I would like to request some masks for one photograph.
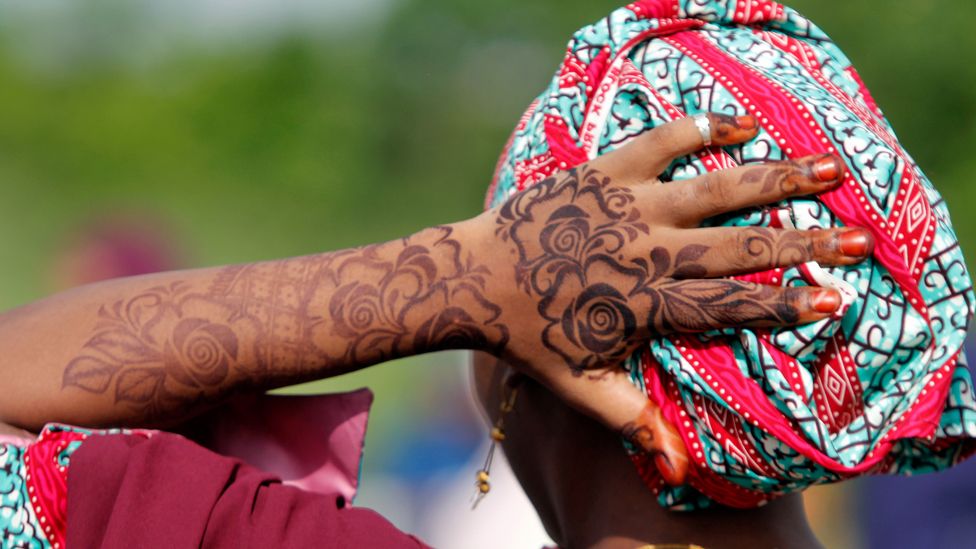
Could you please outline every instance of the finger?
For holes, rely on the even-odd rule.
[[[677,429],[665,419],[659,407],[648,400],[647,396],[631,383],[626,372],[618,367],[597,371],[592,369],[577,375],[567,368],[562,367],[536,376],[555,394],[576,409],[599,421],[631,442],[639,450],[652,456],[655,464],[664,479],[669,485],[678,486],[684,483],[690,463],[688,453]]]
[[[599,164],[600,170],[619,180],[635,183],[655,179],[677,158],[688,155],[705,147],[703,137],[695,122],[695,117],[687,117],[659,126],[644,133],[625,146],[593,161],[590,165]],[[712,113],[705,114],[709,121],[712,145],[717,146],[732,145],[748,141],[756,136],[759,129],[755,118],[751,116],[734,116]]]
[[[816,287],[778,287],[725,279],[698,279],[666,282],[646,291],[651,299],[648,316],[648,328],[657,333],[684,332],[697,332],[725,328],[756,327],[784,327],[800,325],[830,317],[840,309],[842,302],[839,293],[831,289]]]
[[[782,201],[786,198],[817,193],[832,189],[842,182],[845,172],[844,164],[839,158],[831,155],[816,155],[793,161],[774,162],[745,166],[713,172],[687,181],[667,185],[660,189],[675,206],[670,209],[671,220],[678,226],[697,226],[705,219],[719,214]]]
[[[719,227],[675,231],[669,241],[671,249],[675,250],[673,270],[670,276],[677,279],[721,277],[793,266],[811,261],[827,266],[844,266],[859,263],[869,256],[873,250],[874,240],[870,232],[861,228],[845,228],[817,230],[774,229],[763,227]]]
[[[672,486],[684,485],[690,462],[686,447],[676,427],[665,419],[662,409],[654,403],[648,400],[636,419],[627,423],[621,431],[622,436],[644,452],[654,457],[655,466],[661,474],[666,483]]]

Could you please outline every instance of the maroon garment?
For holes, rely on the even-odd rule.
[[[396,529],[392,524],[370,509],[344,508],[342,498],[330,497],[283,485],[277,477],[236,460],[216,454],[182,437],[162,432],[148,439],[124,435],[91,436],[72,454],[68,477],[67,520],[67,547],[133,548],[243,547],[390,548],[427,548],[421,541]]]

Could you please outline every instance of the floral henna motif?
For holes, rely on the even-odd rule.
[[[353,364],[374,363],[427,350],[468,348],[495,351],[508,343],[508,329],[498,321],[502,309],[484,297],[486,281],[492,275],[485,266],[475,264],[470,256],[463,260],[460,242],[451,238],[451,228],[443,227],[433,230],[440,233],[430,245],[408,245],[391,261],[380,258],[374,248],[368,248],[359,256],[343,262],[335,268],[333,275],[339,285],[328,305],[333,332],[349,342],[342,361]]]
[[[774,230],[762,227],[750,227],[742,229],[742,244],[736,249],[743,250],[748,257],[758,259],[769,265],[792,265],[805,262],[814,256],[813,241],[801,233],[792,231],[781,232],[777,234]]]
[[[542,332],[542,345],[562,358],[577,375],[586,369],[614,364],[629,355],[642,337],[676,331],[697,331],[744,322],[794,323],[799,317],[796,307],[775,298],[773,290],[726,280],[707,280],[708,270],[702,260],[713,248],[695,243],[679,247],[651,246],[647,256],[634,256],[624,250],[640,248],[639,240],[653,244],[651,227],[643,221],[631,190],[614,185],[608,177],[585,165],[520,193],[501,206],[496,216],[496,236],[514,246],[516,255],[515,282],[520,289],[536,301],[538,314],[547,322]],[[758,228],[747,234],[742,246],[730,251],[745,257],[803,255],[805,242],[778,242],[770,229]]]
[[[634,292],[645,285],[650,275],[646,261],[626,257],[623,253],[625,247],[651,231],[642,221],[630,189],[613,186],[608,177],[585,166],[567,172],[561,180],[551,179],[540,183],[504,204],[498,212],[496,234],[504,242],[512,242],[517,250],[516,283],[525,292],[538,298],[538,312],[549,323],[541,333],[544,346],[561,356],[575,372],[625,358],[629,348],[621,343],[631,341],[640,326],[629,301]]]
[[[490,271],[465,257],[449,226],[423,232],[411,239],[344,252],[222,268],[207,291],[196,291],[184,281],[151,288],[131,297],[100,308],[95,331],[79,355],[66,366],[61,384],[96,394],[111,394],[116,401],[142,408],[149,420],[223,396],[241,384],[265,388],[321,376],[327,371],[350,370],[392,358],[443,349],[468,348],[496,351],[508,343],[508,329],[498,321],[502,309],[484,297],[484,288]]]
[[[67,365],[63,375],[63,386],[79,388],[97,394],[113,390],[115,402],[125,402],[145,407],[147,416],[157,416],[162,410],[200,401],[218,392],[234,370],[242,364],[254,363],[260,355],[261,340],[253,338],[258,326],[249,318],[232,319],[232,309],[203,296],[191,293],[185,284],[174,283],[167,286],[154,287],[128,300],[123,300],[100,308],[94,336],[86,343],[82,354]]]
[[[685,283],[671,282],[645,290],[651,301],[648,322],[661,333],[674,332],[701,332],[717,326],[737,326],[746,322],[772,325],[795,324],[799,318],[799,313],[795,306],[785,301],[774,299],[774,291],[771,287],[746,285],[730,280],[717,279],[711,280],[706,279]]]

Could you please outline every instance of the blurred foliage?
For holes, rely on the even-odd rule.
[[[476,214],[499,149],[524,106],[548,81],[571,31],[618,5],[611,1],[455,2],[444,0],[403,0],[359,32],[281,33],[256,45],[240,41],[232,47],[178,46],[146,62],[126,58],[126,48],[140,51],[137,13],[114,2],[91,2],[91,9],[72,14],[76,37],[50,36],[61,64],[41,63],[18,47],[31,26],[2,27],[0,47],[0,249],[9,266],[0,273],[0,306],[11,306],[45,294],[42,274],[65,233],[104,212],[134,210],[169,219],[193,264],[212,264],[304,253],[398,236],[423,226]],[[974,201],[968,182],[976,157],[968,153],[976,130],[976,36],[967,28],[976,4],[956,0],[829,2],[806,0],[793,3],[828,30],[853,58],[909,149],[947,197],[954,212]],[[955,220],[971,257],[976,220],[959,214]]]
[[[139,30],[146,13],[115,0],[47,4],[64,24],[51,27],[43,14],[0,23],[0,190],[0,308],[21,304],[51,291],[46,274],[70,234],[94,219],[123,211],[166,220],[190,265],[219,264],[315,252],[401,236],[422,227],[476,215],[500,149],[525,105],[548,83],[571,33],[621,4],[606,0],[560,0],[464,2],[453,0],[393,0],[372,18],[333,22],[316,33],[303,24],[291,32],[249,35],[249,29],[232,41],[189,40],[177,26],[169,36]],[[976,34],[969,28],[976,15],[976,3],[963,0],[840,1],[796,0],[793,5],[819,23],[853,59],[908,148],[946,197],[969,259],[976,257],[976,219],[966,210],[976,203],[976,155],[969,153],[976,139]],[[414,359],[440,368],[385,366],[325,385],[331,389],[371,384],[380,398],[370,435],[371,460],[411,433],[403,427],[403,409],[416,415],[437,414],[435,394],[458,355]]]

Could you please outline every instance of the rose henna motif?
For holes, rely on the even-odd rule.
[[[597,283],[585,289],[563,313],[561,328],[571,342],[597,355],[612,352],[619,344],[620,338],[627,339],[636,331],[636,318],[627,305],[626,298],[610,285],[602,283]]]
[[[428,350],[470,348],[490,350],[503,347],[508,339],[508,329],[500,322],[501,308],[484,297],[485,285],[490,273],[484,265],[475,265],[470,257],[462,262],[460,242],[450,238],[452,230],[442,226],[440,236],[428,247],[410,246],[402,250],[393,262],[383,261],[368,249],[361,259],[349,260],[336,267],[334,275],[337,280],[356,280],[338,288],[328,305],[334,333],[350,341],[342,360],[353,363],[373,363],[410,354],[420,349]],[[355,272],[361,269],[374,270],[377,276],[357,277]]]
[[[640,339],[675,331],[700,331],[738,321],[795,323],[799,313],[793,305],[772,299],[772,290],[760,289],[726,280],[711,280],[704,259],[715,250],[705,244],[663,245],[642,218],[632,191],[586,165],[542,182],[512,197],[496,211],[496,236],[513,246],[516,254],[515,281],[519,288],[537,303],[537,311],[547,324],[542,332],[542,345],[561,357],[574,372],[612,365],[628,357]],[[809,254],[805,241],[776,241],[771,229],[757,228],[746,233],[745,241],[728,252],[752,259],[760,257],[774,263]],[[769,180],[781,185],[795,177],[796,168],[773,169]],[[643,256],[632,255],[643,246],[649,251]],[[740,260],[730,257],[726,264]]]
[[[548,323],[542,335],[544,345],[562,357],[575,372],[624,358],[629,348],[621,343],[631,340],[637,331],[636,316],[621,289],[636,290],[648,279],[646,264],[619,256],[626,246],[649,232],[648,226],[640,221],[640,213],[634,206],[635,198],[629,189],[612,186],[610,178],[586,166],[566,172],[561,180],[549,179],[514,197],[499,209],[495,234],[504,242],[512,242],[517,249],[516,282],[526,293],[538,297],[538,311]],[[615,279],[613,285],[600,282],[606,277]]]
[[[76,387],[92,393],[105,393],[115,384],[114,398],[118,402],[127,402],[145,407],[150,417],[168,407],[201,401],[224,383],[243,355],[256,356],[257,348],[245,353],[240,347],[241,335],[254,329],[254,325],[247,319],[230,320],[233,310],[225,305],[189,292],[189,288],[177,282],[168,286],[154,287],[126,301],[121,301],[100,309],[95,335],[86,343],[84,353],[70,362],[63,373],[63,385]],[[219,315],[228,319],[226,324],[218,324],[204,318],[192,317],[183,318],[188,309]]]
[[[188,386],[197,385],[203,387],[216,385],[225,379],[231,366],[236,362],[238,353],[238,338],[231,329],[223,325],[214,324],[204,319],[196,318],[189,318],[181,321],[176,325],[171,342],[167,342],[164,348],[163,359],[169,374],[175,379]]]
[[[321,376],[323,369],[347,370],[398,357],[442,349],[469,348],[497,351],[508,342],[508,328],[499,322],[501,308],[484,297],[489,271],[470,257],[463,258],[460,243],[452,237],[453,228],[443,227],[425,231],[409,239],[344,252],[221,268],[205,292],[182,282],[154,287],[100,309],[94,333],[79,355],[66,366],[61,385],[95,394],[111,394],[114,399],[142,409],[149,420],[224,396],[240,385],[281,385]]]

